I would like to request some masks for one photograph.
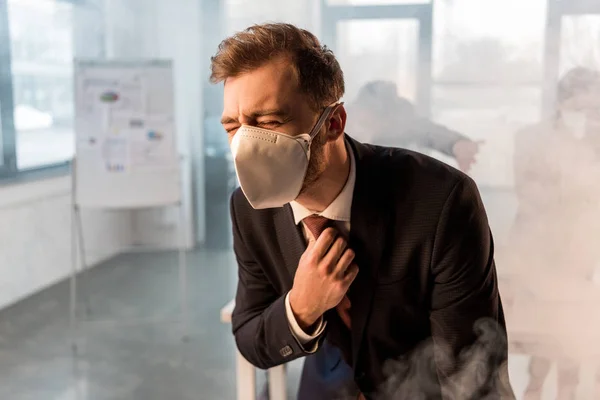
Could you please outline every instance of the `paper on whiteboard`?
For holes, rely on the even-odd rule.
[[[79,138],[77,143],[78,159],[79,166],[87,169],[91,168],[99,172],[99,170],[110,173],[121,173],[129,171],[129,145],[128,138],[121,136],[106,137],[101,134],[90,134],[89,136]]]
[[[78,137],[77,142],[77,154],[78,170],[81,170],[85,165],[85,169],[92,169],[96,171],[102,170],[102,172],[106,169],[102,151],[102,139],[99,138],[102,136],[91,132],[84,137]]]
[[[180,181],[180,165],[177,153],[173,98],[174,92],[171,62],[163,60],[137,61],[119,61],[81,60],[76,62],[76,150],[77,162],[75,199],[78,203],[90,207],[145,207],[150,205],[173,204],[181,198]]]
[[[127,75],[118,78],[110,77],[85,76],[81,78],[80,89],[77,114],[81,124],[86,124],[99,126],[105,129],[110,128],[113,113],[136,114],[143,114],[145,106],[144,105],[145,95],[141,78],[138,74],[134,75]]]
[[[112,113],[109,119],[109,123],[110,127],[113,131],[128,131],[131,129],[140,129],[146,127],[146,116],[142,114],[117,111]]]
[[[171,165],[177,162],[174,158],[173,132],[167,124],[149,123],[142,129],[130,130],[130,158],[131,168],[137,170],[151,170]]]
[[[103,161],[107,171],[119,173],[125,172],[129,170],[128,149],[128,139],[125,137],[110,137],[105,139],[101,149]]]

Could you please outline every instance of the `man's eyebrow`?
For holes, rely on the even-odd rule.
[[[252,119],[256,119],[260,117],[268,116],[272,116],[284,118],[289,116],[289,112],[283,109],[266,109],[264,110],[259,110],[251,112],[248,116]],[[224,116],[221,120],[221,124],[225,125],[226,124],[235,123],[239,122],[238,118],[228,117],[230,116]]]
[[[238,119],[236,118],[225,116],[223,117],[222,117],[221,121],[220,121],[222,125],[233,123],[239,122],[238,121]]]
[[[260,117],[267,116],[287,117],[289,114],[286,110],[280,109],[267,109],[265,110],[259,110],[251,113],[249,116],[254,119]]]

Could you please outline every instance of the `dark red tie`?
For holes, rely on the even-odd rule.
[[[302,220],[305,226],[311,233],[316,241],[324,230],[331,226],[332,220],[318,215],[313,215],[308,217],[307,217]],[[347,328],[350,330],[351,326],[350,310],[351,304],[349,298],[345,295],[343,299],[336,307],[336,310]],[[365,400],[364,396],[361,392],[358,397],[358,400]]]
[[[331,226],[332,220],[328,219],[328,218],[317,215],[313,215],[308,217],[307,217],[302,220],[307,229],[311,232],[315,240],[318,238],[327,227]]]
[[[311,233],[316,241],[325,229],[331,226],[332,220],[318,215],[314,215],[307,217],[302,220],[307,229],[311,232]],[[336,310],[342,320],[346,326],[350,329],[351,326],[350,311],[351,304],[349,299],[346,295],[337,307],[336,305]]]

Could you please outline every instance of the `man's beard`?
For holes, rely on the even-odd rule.
[[[318,180],[323,171],[323,166],[325,163],[325,147],[327,140],[325,135],[321,134],[317,134],[311,144],[311,153],[309,162],[302,187],[299,194],[300,195],[304,194],[308,190],[312,188]]]

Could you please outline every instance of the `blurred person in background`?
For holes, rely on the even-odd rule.
[[[510,268],[514,274],[513,281],[531,292],[534,297],[554,292],[551,298],[560,302],[562,298],[577,298],[575,293],[590,284],[600,257],[598,241],[600,234],[599,192],[600,170],[600,114],[600,73],[584,68],[575,68],[567,73],[559,82],[557,94],[558,102],[555,116],[550,120],[527,128],[516,135],[514,156],[515,186],[519,203],[517,216],[510,236]],[[558,377],[558,400],[575,400],[579,379],[579,364],[573,359],[533,356],[529,366],[530,381],[525,393],[525,400],[539,400],[553,361],[557,361]],[[600,374],[597,375],[598,388],[594,398],[600,398]],[[560,323],[561,315],[555,315],[555,319]],[[554,332],[547,332],[550,337]]]
[[[463,172],[468,173],[475,162],[481,142],[473,141],[467,137],[457,132],[423,117],[419,116],[413,104],[408,100],[398,95],[396,83],[389,81],[371,81],[361,87],[354,102],[348,106],[351,115],[348,120],[347,132],[364,142],[385,146],[415,149],[429,149],[438,151],[455,159],[459,167]]]

